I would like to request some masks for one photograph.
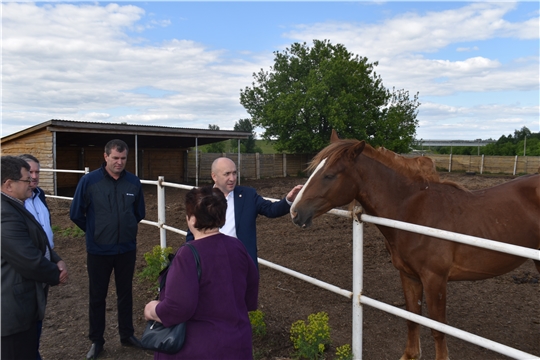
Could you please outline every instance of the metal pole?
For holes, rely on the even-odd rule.
[[[139,176],[138,171],[138,134],[135,134],[135,174],[137,177]]]
[[[165,188],[162,184],[164,181],[164,176],[158,176],[157,192],[157,196],[158,216],[158,224],[160,231],[160,242],[161,248],[166,248],[166,230],[163,226],[166,222],[165,199]]]
[[[356,206],[353,216],[353,278],[352,313],[352,350],[354,359],[362,359],[363,316],[362,307],[360,300],[363,289],[363,222],[358,218],[361,214],[361,208]]]
[[[52,168],[55,169],[57,168],[57,161],[56,140],[56,136],[57,134],[55,130],[52,134],[53,134],[53,150],[52,148],[53,154],[53,161]],[[57,176],[55,171],[53,174],[53,189],[55,197],[57,194],[58,196],[57,189]]]
[[[195,140],[196,144],[195,160],[196,164],[195,172],[196,182],[196,187],[198,187],[198,168],[199,170],[198,161],[198,138],[197,136]]]

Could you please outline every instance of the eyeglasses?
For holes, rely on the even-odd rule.
[[[30,179],[25,180],[21,179],[16,179],[18,180],[11,180],[14,181],[19,182],[17,181],[23,182],[30,183],[33,181]]]

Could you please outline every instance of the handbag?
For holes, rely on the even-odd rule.
[[[174,354],[179,352],[184,344],[186,328],[186,324],[182,323],[168,327],[163,326],[163,324],[157,321],[149,320],[140,340],[141,345],[144,349],[161,352],[169,354]],[[194,256],[197,268],[197,274],[200,282],[201,271],[199,254],[193,245],[186,243],[185,245],[190,248]],[[160,292],[163,289],[170,264],[162,271],[160,281]]]

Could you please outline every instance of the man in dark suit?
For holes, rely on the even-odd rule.
[[[219,230],[224,234],[238,238],[244,245],[257,266],[258,266],[257,255],[257,246],[256,219],[258,215],[263,215],[270,218],[276,218],[288,214],[292,203],[301,189],[303,185],[297,185],[288,193],[286,197],[277,202],[273,202],[262,197],[253,188],[241,186],[236,186],[237,178],[237,170],[236,165],[230,158],[220,157],[213,162],[211,170],[211,175],[216,187],[220,189],[224,194],[227,200],[228,205],[225,225]],[[186,239],[188,241],[193,239],[192,234],[188,232]]]
[[[25,207],[35,218],[42,226],[48,238],[51,249],[54,249],[53,233],[50,212],[46,200],[44,191],[39,187],[40,173],[40,163],[37,158],[30,154],[25,154],[18,156],[27,162],[30,167],[29,174],[32,180],[30,184],[32,191],[32,195],[24,201]],[[38,337],[38,351],[36,360],[41,360],[41,357],[39,353],[39,341],[42,330],[42,321],[39,321],[37,325]],[[57,265],[61,271],[66,271],[67,275],[67,268],[64,261],[59,261]]]
[[[50,247],[48,239],[40,223],[25,209],[24,200],[31,196],[32,192],[30,185],[32,180],[29,173],[30,166],[23,160],[17,157],[9,156],[1,156],[1,163],[1,299],[1,359],[35,359],[38,346],[38,338],[37,323],[44,318],[46,303],[46,296],[49,285],[55,285],[67,282],[67,271],[61,269],[61,259]]]

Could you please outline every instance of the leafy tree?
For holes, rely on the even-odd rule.
[[[254,78],[253,86],[241,90],[240,101],[250,115],[252,124],[264,128],[263,138],[267,140],[276,140],[275,145],[277,151],[287,151],[293,153],[315,153],[328,144],[332,128],[336,130],[342,138],[366,139],[373,146],[381,145],[398,152],[408,151],[416,132],[417,120],[418,94],[411,99],[407,91],[395,89],[391,92],[383,86],[381,77],[373,70],[379,63],[369,63],[367,57],[360,57],[348,52],[342,44],[333,45],[328,41],[315,40],[311,49],[305,44],[294,43],[283,52],[275,51],[275,62],[270,71],[262,71],[253,74]]]
[[[226,144],[227,141],[222,141],[220,142],[212,143],[205,146],[204,150],[203,151],[210,153],[221,153],[225,152]],[[210,129],[208,130],[220,130],[219,126],[217,125],[209,124],[208,128]]]
[[[262,153],[261,147],[256,146],[255,135],[254,127],[250,120],[251,119],[240,119],[234,126],[234,130],[237,131],[249,132],[252,134],[246,139],[240,140],[240,151],[243,153]],[[237,147],[237,140],[231,140],[231,146],[233,149]]]

